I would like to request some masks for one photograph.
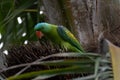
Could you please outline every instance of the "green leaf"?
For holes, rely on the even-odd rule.
[[[16,76],[13,76],[7,79],[8,80],[19,80],[23,79],[32,78],[39,76],[39,77],[41,76],[45,76],[49,75],[47,76],[54,75],[67,74],[69,74],[80,73],[84,71],[83,69],[85,69],[83,67],[79,66],[74,66],[66,68],[56,69],[49,70],[39,71],[31,72],[19,75],[15,77]],[[86,71],[89,71],[88,67],[86,67]],[[91,70],[90,69],[90,71],[91,71]]]
[[[3,23],[4,21],[4,25],[5,25],[13,19],[18,15],[24,11],[26,9],[32,5],[33,5],[33,3],[37,0],[28,0],[30,1],[26,1],[22,4],[16,9],[14,9],[14,10],[10,15],[5,18],[4,17]]]

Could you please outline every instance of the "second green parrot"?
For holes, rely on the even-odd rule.
[[[79,42],[70,31],[66,28],[62,26],[59,26],[47,23],[43,22],[45,23],[37,23],[39,24],[35,25],[34,30],[36,31],[40,31],[46,36],[53,42],[61,46],[61,47],[66,49],[70,51],[84,53],[85,52],[80,43]]]

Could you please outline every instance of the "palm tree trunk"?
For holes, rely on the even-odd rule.
[[[114,34],[119,37],[120,37],[120,36],[116,34],[118,34],[119,22],[120,22],[119,15],[119,1],[117,0],[65,0],[43,0],[43,3],[46,11],[46,15],[48,18],[48,22],[56,24],[61,25],[61,24],[65,26],[73,32],[82,44],[86,50],[90,51],[94,51],[98,48],[99,42],[98,38],[99,36],[102,32],[106,32],[110,34],[104,35],[110,39],[114,38],[112,37],[110,33]],[[114,32],[118,31],[117,32],[117,33]],[[118,39],[115,40],[118,41]],[[72,14],[69,14],[70,13]]]
[[[72,8],[73,13],[74,17],[75,24],[77,27],[78,32],[79,40],[84,46],[87,51],[89,47],[90,48],[96,47],[95,44],[95,34],[93,24],[94,26],[93,22],[96,18],[95,17],[96,16],[95,13],[94,13],[93,12],[93,7],[95,7],[95,3],[92,3],[96,0],[71,0]],[[93,20],[93,14],[94,14],[94,18]]]
[[[48,19],[48,22],[59,25],[64,23],[62,15],[62,12],[58,2],[58,0],[41,0],[43,1],[43,5],[44,5],[46,11],[46,15]]]
[[[120,32],[120,20],[119,13],[120,5],[119,7],[120,3],[119,0],[101,0],[100,3],[100,12],[102,25],[104,26],[103,31],[105,32],[104,36],[105,34],[105,37],[112,41],[114,43],[115,43],[118,42],[116,43],[120,42],[119,38],[120,38],[119,34],[120,34],[119,30]]]

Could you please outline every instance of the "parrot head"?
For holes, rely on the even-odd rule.
[[[40,31],[44,33],[49,32],[51,28],[50,26],[52,26],[50,24],[46,23],[37,23],[39,24],[35,25],[34,30],[36,31]]]
[[[39,24],[35,25],[34,29],[36,32],[36,36],[39,38],[41,38],[45,35],[43,33],[49,32],[50,28],[51,30],[50,24],[43,22],[41,23],[37,23]]]

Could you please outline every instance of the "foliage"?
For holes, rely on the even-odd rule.
[[[0,7],[0,32],[2,35],[2,39],[0,41],[4,43],[4,47],[7,47],[12,44],[21,43],[19,44],[24,43],[25,40],[31,41],[36,40],[36,36],[35,35],[34,29],[33,29],[35,24],[36,24],[38,19],[42,17],[41,16],[40,14],[39,16],[41,17],[36,17],[38,16],[39,12],[38,5],[41,5],[37,3],[37,0],[21,0],[23,1],[19,0],[1,0]],[[17,19],[18,19],[18,17],[22,19],[22,21],[20,24]],[[26,33],[26,35],[24,36],[21,35],[24,33]]]
[[[68,78],[72,80],[89,80],[87,79],[94,80],[92,79],[96,80],[100,80],[109,79],[112,77],[112,71],[110,65],[110,61],[102,58],[100,55],[93,53],[87,53],[83,54],[75,53],[59,53],[57,54],[53,54],[42,58],[37,60],[38,61],[35,61],[31,63],[18,65],[9,67],[8,69],[12,69],[20,67],[27,66],[25,67],[32,65],[42,65],[47,66],[51,69],[45,70],[35,71],[27,73],[20,74],[15,76],[9,77],[8,80],[17,80],[26,79],[30,79],[32,78],[33,80],[36,79],[46,79],[59,75],[64,75],[64,76],[72,74],[73,75],[75,76],[73,77],[69,76]],[[48,60],[49,58],[53,58],[55,57],[60,58],[62,59],[54,60],[56,59],[52,60]],[[76,76],[76,74],[79,74],[79,77]],[[23,67],[23,69],[21,71],[25,69]]]

